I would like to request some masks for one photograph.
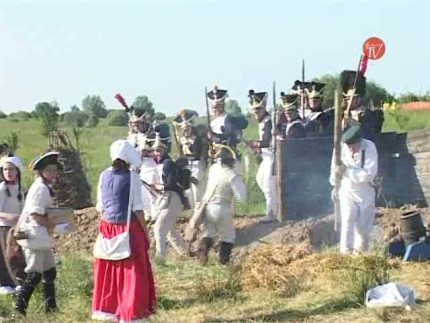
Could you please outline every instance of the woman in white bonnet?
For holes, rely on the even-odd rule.
[[[156,311],[156,300],[154,280],[148,252],[149,244],[144,216],[141,189],[141,184],[138,174],[130,170],[130,167],[138,167],[140,163],[140,156],[131,144],[125,140],[118,140],[111,145],[110,152],[112,164],[101,173],[99,180],[96,209],[101,213],[101,220],[98,228],[101,235],[105,238],[111,239],[127,230],[127,221],[130,207],[131,212],[130,219],[129,234],[131,254],[128,258],[120,260],[95,259],[94,268],[94,284],[92,302],[92,320],[107,320],[125,322],[141,322]]]
[[[1,294],[14,292],[17,283],[14,271],[9,260],[7,258],[7,239],[9,231],[15,226],[17,222],[24,205],[24,196],[21,181],[23,170],[23,165],[19,157],[11,155],[7,155],[0,159],[0,171],[4,180],[0,184],[0,292]]]

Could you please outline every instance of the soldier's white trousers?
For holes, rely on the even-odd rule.
[[[272,168],[274,160],[272,156],[263,156],[262,162],[261,162],[256,175],[256,180],[259,187],[263,193],[266,201],[266,215],[269,215],[272,210],[272,214],[276,214],[277,210],[277,199],[275,181],[275,176],[272,175]]]
[[[179,195],[175,192],[169,191],[163,193],[162,199],[165,199],[166,204],[157,210],[158,216],[154,226],[154,236],[156,243],[156,257],[161,261],[165,260],[167,252],[167,240],[175,250],[180,254],[186,253],[186,245],[179,232],[175,227],[176,221],[183,207]]]
[[[206,169],[204,159],[196,161],[192,161],[187,168],[190,169],[192,177],[196,178],[198,180],[198,184],[191,184],[191,188],[186,192],[190,202],[192,210],[201,202],[206,188]]]
[[[370,235],[374,227],[375,211],[375,189],[369,185],[369,186],[358,191],[344,190],[340,189],[339,193],[341,217],[340,250],[341,253],[350,253],[354,251],[363,252],[367,251],[369,247]]]
[[[233,222],[233,217],[232,206],[224,203],[207,203],[205,210],[205,215],[203,219],[203,237],[216,238],[214,237],[218,236],[220,241],[222,241],[230,243],[234,243],[235,237],[235,230]]]
[[[145,156],[142,160],[140,175],[140,179],[144,181],[148,184],[152,184],[156,183],[156,164],[153,158],[146,158]],[[142,185],[142,195],[144,207],[145,219],[149,220],[151,219],[155,219],[155,211],[153,206],[154,204],[155,196],[151,195],[148,189],[145,185]]]

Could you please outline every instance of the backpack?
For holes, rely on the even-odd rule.
[[[191,172],[189,169],[185,168],[179,168],[178,184],[182,189],[187,190],[191,187]]]
[[[188,160],[185,158],[178,158],[175,163],[178,169],[178,177],[177,182],[178,186],[185,190],[189,189],[191,186],[191,171],[187,168],[186,167],[188,164]]]

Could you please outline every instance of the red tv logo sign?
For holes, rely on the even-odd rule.
[[[363,55],[368,57],[369,59],[373,60],[377,60],[381,58],[384,55],[385,51],[385,45],[383,41],[379,38],[375,37],[372,37],[368,39],[363,43]]]

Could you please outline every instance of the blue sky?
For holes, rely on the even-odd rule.
[[[80,103],[87,94],[101,95],[108,108],[120,108],[113,97],[118,92],[122,93],[131,104],[136,95],[147,94],[154,103],[155,108],[171,115],[184,106],[204,112],[204,87],[215,84],[229,90],[230,98],[237,99],[242,107],[246,108],[248,90],[270,91],[272,82],[276,80],[279,91],[288,89],[295,80],[300,78],[302,58],[306,63],[306,78],[310,79],[328,73],[338,73],[344,69],[356,69],[363,41],[372,36],[380,37],[386,43],[386,53],[379,61],[370,61],[366,76],[395,93],[430,91],[430,45],[428,33],[430,29],[430,4],[426,1],[387,1],[383,0],[343,1],[222,0],[112,1],[36,1],[0,0],[0,110],[7,112],[19,110],[32,110],[38,101],[57,101],[63,111],[69,110],[71,105]]]

